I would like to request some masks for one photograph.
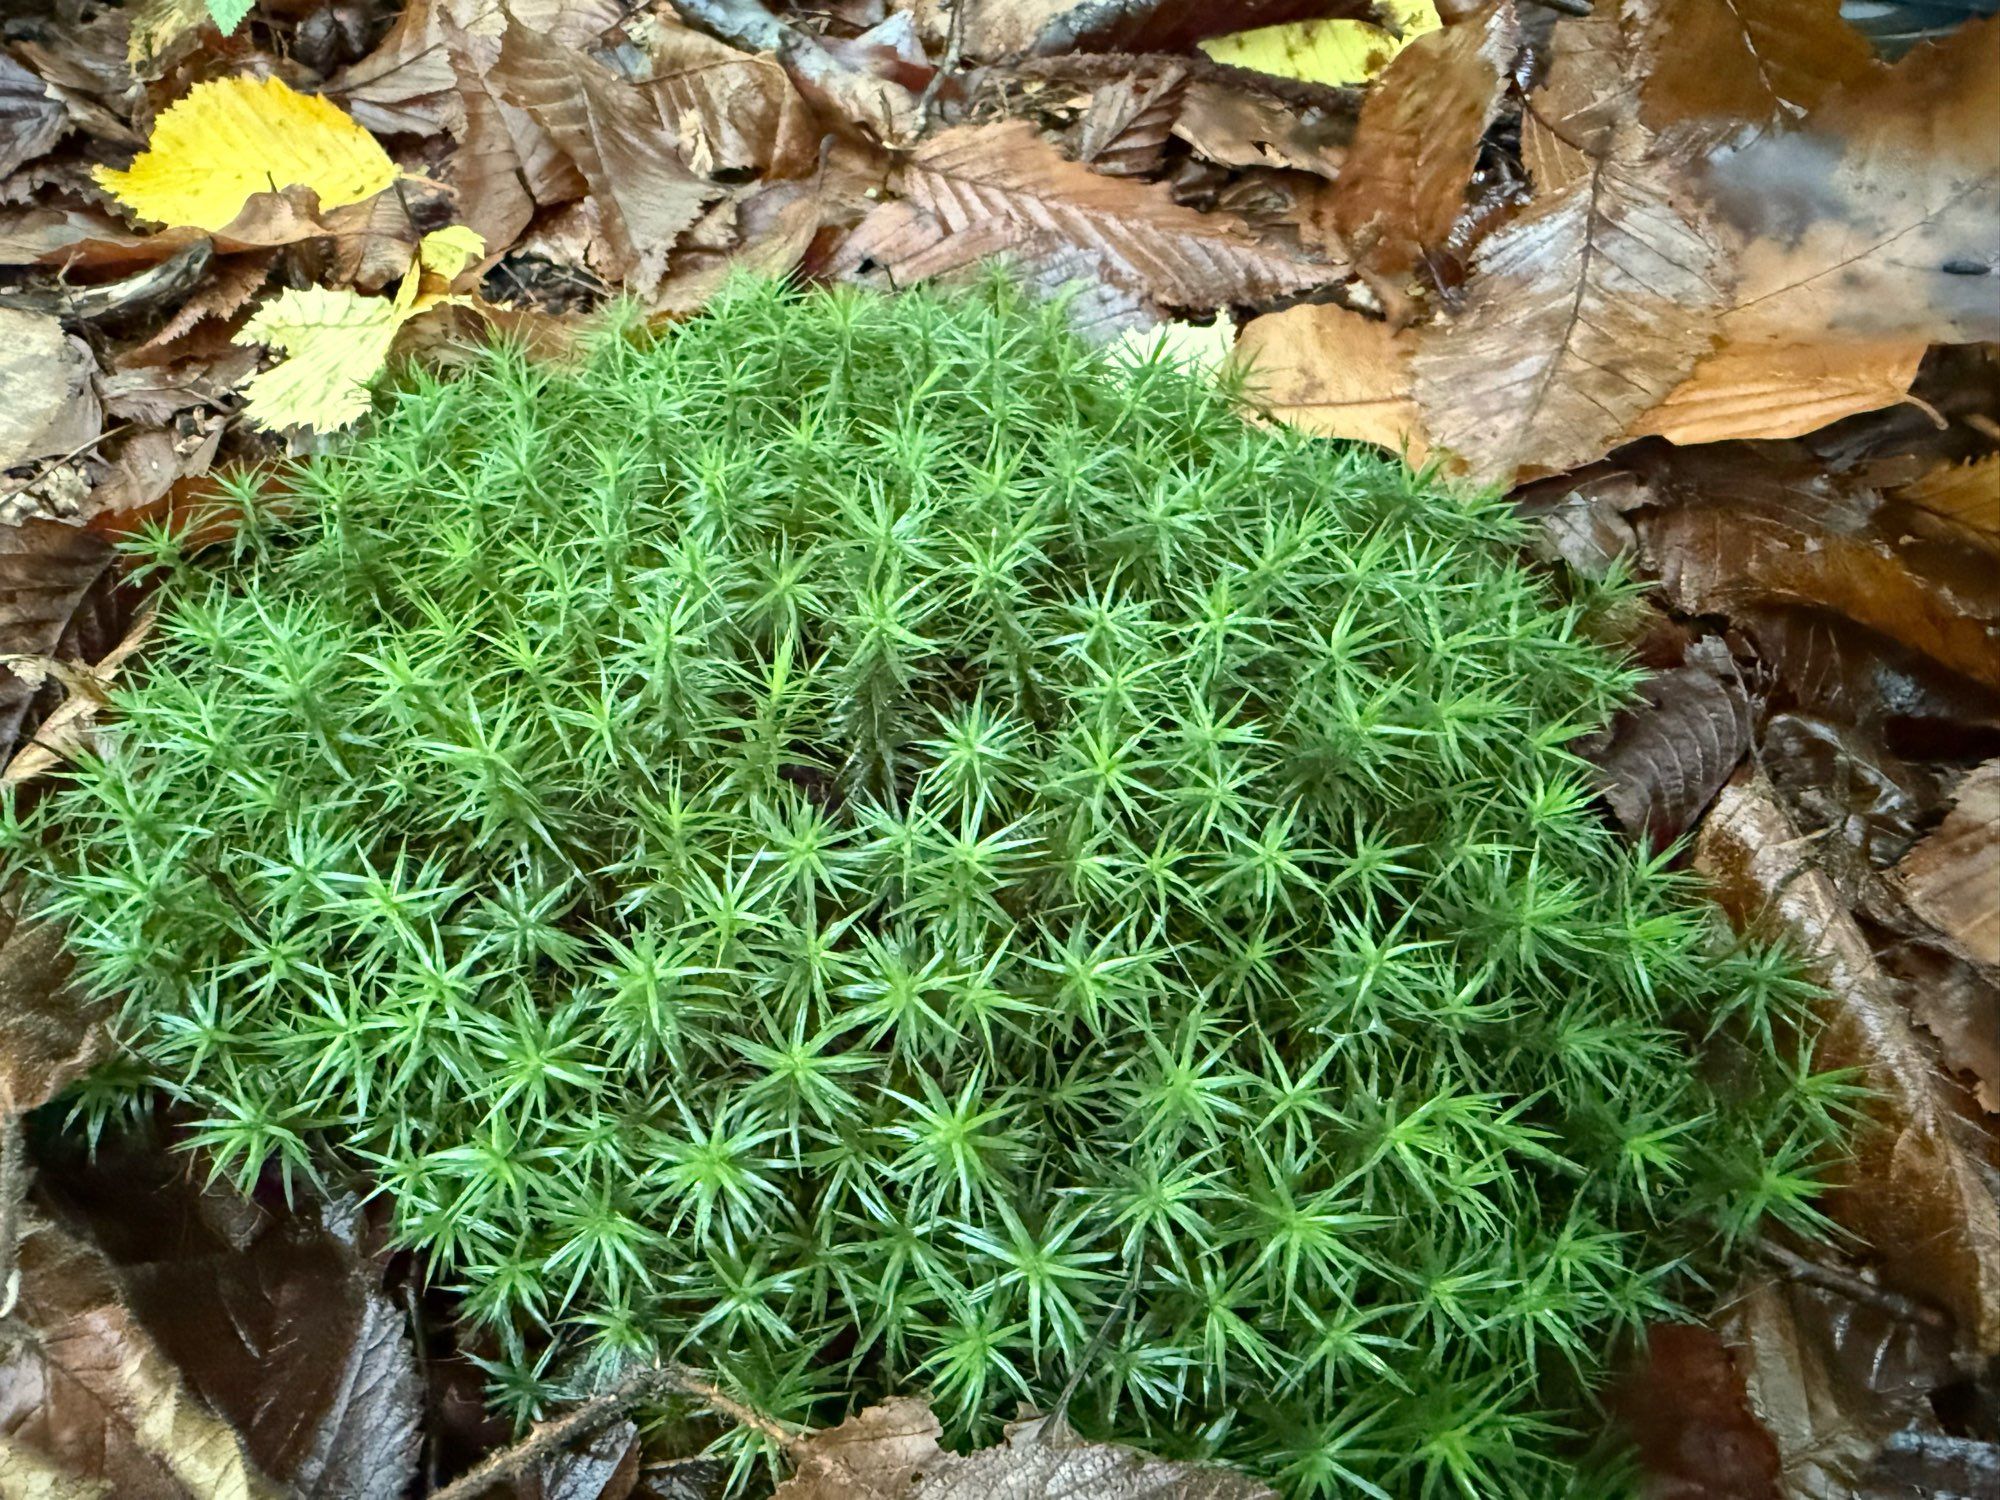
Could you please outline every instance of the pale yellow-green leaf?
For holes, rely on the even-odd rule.
[[[456,224],[424,235],[419,247],[419,261],[423,272],[447,282],[458,276],[467,266],[485,253],[485,242],[480,234],[467,226]]]
[[[1388,23],[1387,27],[1356,20],[1333,19],[1277,24],[1202,41],[1200,49],[1216,62],[1274,76],[1334,86],[1362,85],[1380,73],[1408,41],[1442,25],[1432,0],[1379,0],[1376,10]]]
[[[377,140],[329,100],[296,92],[280,80],[233,77],[198,84],[159,117],[147,147],[125,171],[96,167],[95,179],[138,217],[168,225],[219,231],[230,223],[253,193],[295,186],[311,187],[324,209],[362,201],[391,184],[399,172]]]
[[[238,344],[263,343],[288,356],[246,384],[246,414],[258,425],[273,429],[300,427],[325,432],[344,427],[367,412],[370,402],[368,384],[383,368],[396,333],[412,309],[402,298],[368,297],[347,289],[310,288],[285,290],[264,304],[236,336]]]
[[[1174,320],[1143,329],[1128,329],[1113,341],[1106,352],[1115,364],[1136,366],[1156,361],[1204,375],[1213,375],[1227,360],[1235,343],[1236,327],[1228,317],[1220,316],[1205,326]]]

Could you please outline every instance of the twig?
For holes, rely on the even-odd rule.
[[[674,9],[688,25],[706,31],[722,40],[751,51],[781,52],[794,36],[794,29],[781,21],[756,0],[670,0]]]
[[[1789,1279],[1839,1293],[1856,1302],[1876,1307],[1899,1319],[1942,1328],[1950,1327],[1951,1319],[1939,1309],[1881,1287],[1855,1274],[1811,1260],[1767,1240],[1759,1240],[1756,1247],[1761,1255],[1784,1272]]]
[[[89,439],[64,453],[49,460],[46,467],[0,491],[0,501],[4,501],[28,489],[45,478],[56,468],[103,442],[122,433],[135,424],[126,422],[101,431]]]
[[[0,1320],[10,1317],[18,1299],[20,1280],[18,1257],[21,1215],[28,1179],[25,1157],[22,1116],[9,1112],[0,1123]]]
[[[737,1402],[689,1370],[671,1364],[635,1367],[620,1379],[559,1418],[538,1425],[519,1443],[492,1455],[463,1476],[431,1495],[431,1500],[475,1500],[497,1484],[522,1477],[544,1459],[624,1415],[632,1407],[669,1390],[694,1397],[741,1425],[761,1433],[791,1452],[802,1438],[773,1420]]]
[[[920,135],[928,129],[931,109],[947,77],[955,73],[961,64],[963,21],[967,0],[952,0],[944,53],[919,97],[916,108],[916,133]]]

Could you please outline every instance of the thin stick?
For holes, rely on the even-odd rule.
[[[1790,1279],[1839,1293],[1859,1303],[1876,1307],[1899,1319],[1937,1327],[1950,1327],[1951,1319],[1941,1310],[1881,1287],[1855,1274],[1816,1262],[1767,1240],[1762,1240],[1756,1245],[1760,1254],[1782,1270]]]
[[[740,1404],[692,1372],[673,1364],[637,1367],[563,1416],[537,1425],[523,1440],[490,1456],[466,1474],[432,1495],[431,1500],[476,1500],[494,1486],[523,1476],[542,1461],[617,1419],[647,1399],[671,1391],[695,1397],[741,1425],[759,1432],[790,1452],[801,1437],[766,1416]]]
[[[20,1280],[18,1261],[21,1216],[28,1180],[21,1115],[9,1112],[0,1123],[0,1320],[10,1317],[18,1299]]]

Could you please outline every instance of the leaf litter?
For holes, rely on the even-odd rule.
[[[1991,1380],[1891,1350],[1945,1331],[1963,1356],[2000,1341],[2000,1237],[1992,1202],[2000,1013],[1994,765],[2000,763],[2000,376],[1988,347],[2000,338],[2000,21],[1873,29],[1916,41],[1883,53],[1828,0],[1627,0],[1561,16],[1508,0],[1433,15],[1297,0],[1212,8],[1175,0],[844,0],[840,3],[373,0],[295,7],[158,3],[85,19],[52,0],[10,24],[0,51],[0,315],[10,330],[0,431],[0,719],[8,777],[33,785],[88,741],[102,683],[144,659],[144,583],[106,542],[167,524],[194,547],[228,535],[231,492],[207,471],[304,447],[360,418],[389,359],[441,359],[484,324],[549,348],[612,294],[659,318],[695,315],[731,270],[896,284],[964,276],[1002,255],[1094,338],[1229,356],[1268,418],[1388,448],[1476,484],[1515,487],[1549,565],[1582,577],[1624,571],[1649,592],[1620,629],[1652,677],[1594,754],[1606,815],[1658,846],[1682,839],[1746,922],[1779,925],[1821,962],[1841,1048],[1877,1089],[1876,1124],[1831,1210],[1860,1235],[1842,1253],[1746,1286],[1709,1331],[1658,1331],[1639,1448],[1670,1495],[1678,1431],[1732,1431],[1746,1493],[1874,1495],[1893,1483],[1970,1492],[2000,1471]],[[90,1315],[131,1356],[99,1458],[172,1493],[247,1493],[299,1475],[204,1370],[199,1338],[148,1342],[138,1285],[39,1189],[21,1245],[26,1318]],[[845,1442],[874,1483],[925,1496],[1079,1480],[1139,1495],[1160,1461],[1076,1440],[1051,1418],[970,1459],[938,1454],[916,1401],[802,1439],[793,1493]],[[43,1106],[105,1042],[64,992],[59,954],[9,921],[0,959],[10,1113]],[[510,1483],[581,1500],[669,1491],[656,1444],[615,1425]],[[9,1420],[3,1461],[22,1484],[96,1483],[40,1428]],[[357,1250],[282,1275],[340,1303]],[[410,1306],[364,1300],[390,1348],[407,1343]],[[0,1387],[12,1410],[54,1367],[13,1362]],[[467,1462],[501,1434],[455,1442],[427,1416],[421,1441]],[[1175,1470],[1172,1493],[1252,1493]]]

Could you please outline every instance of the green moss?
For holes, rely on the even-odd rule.
[[[1679,881],[1605,833],[1567,742],[1605,720],[1634,678],[1580,627],[1586,611],[1515,561],[1518,532],[1499,501],[1460,499],[1365,453],[1242,423],[1227,397],[1162,367],[1123,378],[998,284],[968,299],[734,290],[712,314],[653,341],[614,330],[573,370],[502,351],[396,396],[367,438],[302,466],[292,525],[250,527],[233,566],[177,577],[145,680],[120,691],[108,744],[47,807],[61,841],[14,838],[151,1073],[202,1117],[195,1142],[237,1180],[313,1171],[322,1148],[377,1174],[400,1226],[510,1349],[495,1386],[517,1408],[630,1353],[664,1349],[721,1371],[778,1417],[825,1422],[870,1392],[926,1388],[957,1431],[986,1436],[1019,1399],[1051,1400],[1087,1352],[1073,1411],[1083,1428],[1247,1461],[1300,1495],[1555,1494],[1614,1335],[1670,1308],[1680,1267],[1775,1215],[1804,1224],[1834,1092],[1775,1055],[1801,992],[1782,961],[1730,948]]]

